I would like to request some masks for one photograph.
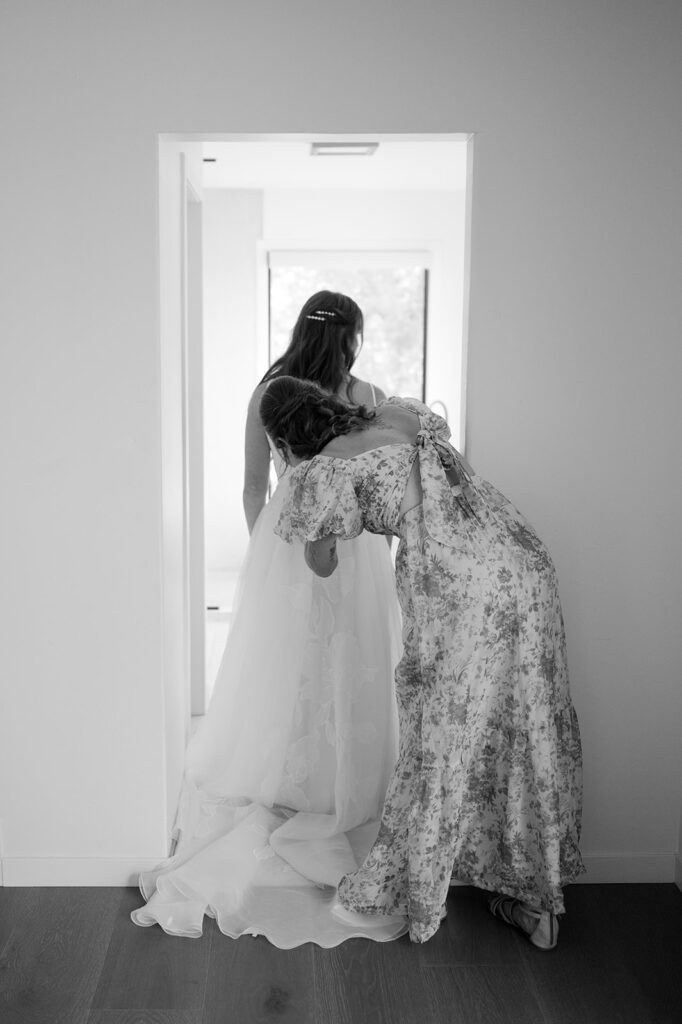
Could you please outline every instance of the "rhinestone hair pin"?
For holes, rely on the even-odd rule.
[[[323,310],[316,310],[314,314],[307,314],[306,319],[316,320],[324,322],[326,318],[330,318],[335,319],[337,314],[333,311]]]

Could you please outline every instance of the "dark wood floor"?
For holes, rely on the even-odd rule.
[[[310,945],[289,951],[279,951],[262,938],[228,939],[207,919],[202,939],[169,938],[157,927],[142,930],[131,923],[128,913],[141,902],[136,890],[105,888],[0,888],[0,1024],[288,1024],[592,1024],[680,1024],[682,1020],[682,893],[673,885],[586,885],[569,888],[558,949],[547,953],[536,950],[521,934],[490,917],[484,893],[463,886],[451,889],[448,917],[436,937],[420,947],[404,939],[383,945],[356,939],[329,951]]]

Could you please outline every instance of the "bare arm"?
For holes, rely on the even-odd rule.
[[[254,392],[248,406],[245,434],[245,463],[243,497],[243,506],[250,535],[260,512],[265,505],[270,465],[270,449],[265,431],[260,418],[259,407],[266,385],[259,385]]]
[[[337,540],[336,535],[329,535],[315,541],[309,541],[305,543],[305,560],[307,564],[318,576],[327,577],[333,573],[338,564],[338,557],[336,548]]]

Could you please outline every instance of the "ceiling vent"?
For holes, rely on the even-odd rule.
[[[372,156],[378,148],[379,142],[312,142],[310,156]]]

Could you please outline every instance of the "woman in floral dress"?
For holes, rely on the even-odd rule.
[[[320,576],[330,576],[337,564],[337,542],[365,531],[398,535],[396,574],[403,619],[404,652],[395,674],[400,721],[400,756],[387,792],[379,834],[362,867],[342,879],[337,893],[343,912],[406,916],[413,941],[425,942],[439,927],[451,878],[494,892],[489,907],[496,916],[524,931],[538,948],[553,948],[558,934],[557,916],[564,912],[562,888],[584,871],[578,847],[581,806],[581,752],[578,725],[569,692],[563,623],[555,572],[549,553],[528,522],[498,490],[474,473],[450,443],[446,421],[415,400],[390,398],[373,411],[345,405],[310,383],[282,377],[270,384],[260,404],[263,424],[286,459],[295,466],[275,531],[286,540],[304,540],[306,562]]]

